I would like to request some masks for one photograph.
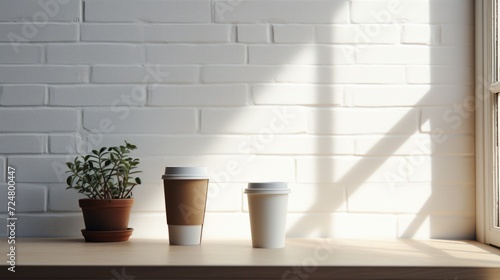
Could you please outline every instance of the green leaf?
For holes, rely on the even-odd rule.
[[[68,176],[66,180],[67,185],[69,185],[70,187],[72,180],[72,176]]]
[[[135,181],[137,184],[141,184],[141,180],[138,176],[137,178],[136,176]]]
[[[96,150],[92,150],[92,153],[96,155],[97,155],[100,153]]]
[[[99,154],[103,153],[107,148],[106,147],[102,147],[99,151]]]

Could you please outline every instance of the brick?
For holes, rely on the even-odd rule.
[[[0,83],[13,83],[11,84],[28,83],[81,83],[88,82],[89,78],[89,68],[85,66],[47,66],[0,66]]]
[[[294,0],[285,2],[279,1],[253,0],[237,2],[229,6],[227,1],[214,1],[215,19],[218,22],[228,22],[245,23],[264,22],[287,23],[345,23],[349,22],[349,8],[348,1],[343,0],[339,1],[298,1]]]
[[[326,227],[328,231],[326,235],[331,238],[367,239],[374,238],[392,239],[396,237],[397,231],[397,220],[395,216],[391,214],[365,213],[334,213],[322,219],[314,221],[314,225],[330,225]],[[297,223],[296,228],[303,227],[303,223]],[[296,214],[299,219],[302,214]],[[380,225],[376,227],[372,226],[375,224]],[[289,218],[291,223],[293,218]],[[309,216],[303,218],[308,219]],[[305,229],[300,230],[305,232]],[[310,231],[310,227],[307,227]],[[289,229],[289,234],[291,234]]]
[[[147,63],[173,64],[241,64],[246,62],[246,48],[242,45],[227,45],[149,45],[146,47],[147,57]]]
[[[232,27],[229,25],[221,25],[205,24],[207,25],[190,24],[186,25],[182,24],[170,25],[155,25],[145,26],[144,37],[145,35],[145,41],[152,42],[167,42],[178,43],[182,42],[199,43],[226,43],[231,41]]]
[[[25,184],[16,184],[15,206],[15,210],[16,214],[21,213],[44,212],[47,210],[47,190],[45,186]],[[0,209],[0,213],[6,213],[8,202],[8,192],[7,185],[0,185],[0,204],[5,206]]]
[[[112,24],[88,23],[81,26],[81,41],[108,42],[140,42],[144,41],[144,26],[137,24]]]
[[[259,133],[266,136],[276,133],[298,133],[305,132],[306,128],[305,112],[299,108],[292,108],[282,107],[280,108],[251,108],[229,109],[206,109],[202,110],[201,121],[201,131],[205,133]],[[237,122],[227,121],[237,118]]]
[[[252,86],[252,94],[255,104],[266,104],[301,105],[343,105],[344,86],[320,85],[310,85],[288,84],[264,84]]]
[[[61,156],[11,156],[9,159],[9,166],[16,167],[16,183],[63,183],[67,176],[65,173],[67,169],[65,162],[72,160],[72,158]]]
[[[474,158],[472,157],[451,156],[447,157],[437,157],[415,156],[407,160],[410,164],[409,180],[412,182],[422,182],[445,183],[462,183],[473,184],[475,180],[474,169]]]
[[[237,27],[237,41],[244,43],[270,43],[271,34],[269,25],[263,24],[238,24]]]
[[[476,236],[476,228],[475,217],[468,216],[450,215],[400,215],[398,218],[398,238],[438,239],[446,239],[465,240],[474,239]]]
[[[318,83],[354,84],[394,84],[405,83],[406,79],[405,74],[405,68],[402,66],[349,66],[344,66],[327,67],[323,66],[319,67],[315,66],[298,66],[280,67],[281,71],[275,73],[276,77],[276,81],[281,82]]]
[[[141,46],[125,44],[100,44],[64,45],[55,45],[49,45],[47,49],[47,62],[51,64],[139,64],[144,63],[144,54]]]
[[[199,69],[197,66],[161,66],[150,65],[146,66],[92,66],[92,83],[111,83],[116,84],[127,83],[159,84],[164,83],[194,83],[198,81]]]
[[[243,146],[243,150],[247,150],[257,154],[294,155],[351,155],[355,153],[354,144],[354,140],[349,137],[339,136],[332,137],[328,136],[316,136],[294,135],[292,136],[276,135],[269,140],[261,136],[252,136],[252,142],[246,143]]]
[[[0,88],[0,105],[7,106],[16,106],[45,105],[46,86],[40,85],[5,85]]]
[[[289,46],[267,45],[265,46],[249,46],[249,63],[262,65],[269,64],[280,64],[278,65],[287,64],[351,64],[352,60],[342,52],[343,47],[319,46]]]
[[[433,66],[408,66],[406,70],[407,82],[411,84],[444,84],[467,85],[473,85],[473,75],[474,71],[472,67],[457,67],[457,65],[453,66]]]
[[[43,52],[44,54],[43,46],[39,45],[20,45],[16,48],[9,44],[8,45],[0,44],[0,63],[7,64],[38,64],[43,62]]]
[[[78,115],[76,110],[66,109],[45,109],[17,108],[15,109],[4,109],[0,110],[0,118],[2,121],[0,124],[0,131],[5,132],[52,132],[75,131],[77,127]]]
[[[236,106],[240,105],[242,106],[247,104],[247,87],[244,85],[192,85],[188,86],[163,86],[153,87],[150,91],[150,97],[148,101],[149,105],[156,106]]]
[[[334,157],[301,157],[297,159],[297,182],[302,183],[334,183],[342,185],[349,184],[358,184],[366,182],[378,182],[390,184],[393,181],[388,181],[389,174],[393,174],[404,182],[407,181],[408,175],[405,169],[401,167],[402,157],[381,157],[375,158],[367,157],[363,158],[342,156]]]
[[[148,0],[138,2],[131,0],[90,0],[85,2],[85,21],[90,22],[145,22],[186,23],[211,22],[211,4],[209,1],[197,0],[191,0],[187,1],[183,0],[166,1]]]
[[[400,42],[401,32],[400,27],[396,25],[380,24],[375,25],[369,24],[351,24],[347,25],[315,25],[315,38],[318,43],[331,43],[354,44],[396,44]]]
[[[474,25],[454,24],[442,24],[441,27],[441,44],[444,45],[472,46],[474,46]]]
[[[49,186],[49,190],[48,207],[49,211],[54,212],[81,212],[81,209],[78,204],[78,200],[82,198],[86,198],[86,196],[77,192],[76,190],[72,189],[66,189],[67,185],[65,184],[53,184]]]
[[[470,105],[475,100],[472,96],[462,102],[453,104],[446,108],[427,108],[422,110],[420,121],[420,130],[424,132],[453,132],[474,133],[474,111],[475,107]]]
[[[104,135],[100,145],[107,146],[115,146],[122,143],[125,138],[127,142],[137,145],[138,148],[137,153],[143,155],[155,156],[160,155],[168,156],[177,155],[203,155],[238,154],[249,154],[249,150],[244,148],[243,145],[250,142],[249,136],[233,136],[217,135],[213,136],[199,135],[186,136],[184,135],[179,136],[171,135],[120,135]],[[95,148],[89,147],[88,152]]]
[[[451,0],[435,1],[388,1],[356,0],[351,3],[351,20],[355,23],[396,23],[400,22],[413,23],[454,23],[466,21],[472,24],[474,6],[472,2],[467,0],[455,1]],[[449,5],[453,5],[454,9],[450,12]]]
[[[49,0],[5,0],[0,2],[0,21],[26,21],[35,22],[58,21],[65,21],[69,22],[80,21],[80,1],[76,0],[55,1]]]
[[[22,134],[2,134],[0,137],[0,154],[21,154],[42,153],[46,153],[46,146],[47,140],[46,136],[37,134],[28,134],[30,135]]]
[[[267,82],[274,82],[276,78],[280,71],[280,67],[268,66],[231,66],[219,65],[217,66],[205,66],[202,71],[202,81],[208,83],[225,83],[229,82],[244,83]]]
[[[38,26],[33,23],[27,22],[29,23],[0,23],[0,42],[12,42],[16,48],[20,43],[29,42],[76,42],[79,38],[79,25],[72,23],[46,23],[42,26]]]
[[[290,24],[288,25],[273,25],[274,42],[279,43],[313,43],[315,40],[315,30],[313,25],[298,25]]]
[[[18,218],[16,226],[16,237],[38,237],[42,236],[48,238],[75,238],[82,239],[81,230],[84,226],[83,215],[80,213],[27,213],[18,215]]]
[[[363,49],[356,53],[356,62],[363,64],[426,64],[449,65],[460,65],[461,67],[465,65],[472,65],[472,48],[442,47],[414,46],[370,46]]]
[[[418,44],[431,45],[435,45],[440,43],[440,26],[436,25],[404,25],[403,28],[402,42],[408,44]]]
[[[356,137],[356,154],[370,156],[389,155],[412,155],[416,154],[435,155],[468,155],[470,156],[474,154],[474,137],[467,135],[446,135],[439,138],[433,137],[430,135],[414,135],[410,136],[376,136]],[[441,142],[442,138],[446,141]]]
[[[62,106],[140,106],[145,104],[146,100],[146,91],[145,87],[138,85],[134,86],[130,85],[113,85],[107,86],[85,86],[77,87],[71,86],[51,87],[49,97],[49,105]]]
[[[461,102],[472,93],[472,87],[451,85],[406,85],[402,86],[398,85],[355,85],[345,87],[347,105],[358,107],[399,107],[397,106],[413,107],[445,105],[456,102]]]
[[[195,109],[131,109],[127,107],[113,107],[111,110],[107,109],[84,109],[83,124],[85,128],[94,131],[99,131],[102,133],[121,133],[125,132],[136,133],[142,133],[146,132],[155,133],[192,133],[196,131],[197,127],[197,115]]]
[[[6,165],[6,163],[5,158],[1,157],[0,158],[0,168],[1,168],[0,170],[4,170],[1,172],[0,173],[0,182],[6,182],[6,172],[3,171],[6,170],[8,165]]]
[[[251,240],[251,232],[249,218],[248,213],[215,213],[206,213],[205,218],[205,222],[203,226],[203,238],[209,240],[221,240],[222,243],[224,239],[225,240],[238,239],[243,240]],[[220,230],[220,225],[224,224],[226,223],[230,224],[231,226],[224,229],[225,230]],[[249,241],[248,245],[250,246],[250,241]]]
[[[57,135],[49,135],[49,150],[51,154],[69,154],[82,153],[86,151],[87,144],[85,139],[81,135],[65,134],[61,134]]]
[[[317,109],[308,111],[308,120],[309,124],[308,129],[308,133],[331,134],[362,134],[381,133],[386,135],[397,134],[412,134],[418,131],[417,125],[418,117],[418,111],[413,109],[370,109],[350,108],[348,109],[342,108],[336,109]]]

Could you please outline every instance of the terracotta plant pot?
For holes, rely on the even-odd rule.
[[[87,241],[103,241],[107,242],[112,241],[123,241],[123,233],[132,231],[128,226],[131,209],[134,202],[133,198],[127,199],[79,199],[79,205],[82,209],[86,229],[81,231],[82,232]],[[121,236],[115,240],[109,235],[115,232]],[[99,240],[99,235],[106,236],[103,240]],[[91,240],[86,236],[92,236]]]

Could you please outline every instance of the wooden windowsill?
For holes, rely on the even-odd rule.
[[[474,241],[429,240],[425,241],[409,240],[376,240],[372,241],[327,239],[287,239],[286,247],[281,249],[253,249],[249,240],[241,241],[230,241],[203,240],[202,245],[196,246],[170,246],[167,240],[132,239],[127,242],[115,243],[87,243],[80,239],[18,239],[16,241],[16,273],[9,272],[6,265],[7,245],[5,239],[0,240],[1,257],[0,279],[151,279],[361,279],[500,279],[500,250]]]

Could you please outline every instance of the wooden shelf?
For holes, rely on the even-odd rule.
[[[6,261],[7,247],[6,240],[1,240],[1,256],[0,279],[134,279],[188,279],[451,279],[500,279],[500,250],[474,241],[429,240],[425,241],[409,240],[372,240],[302,239],[288,239],[285,249],[253,249],[249,240],[241,241],[204,241],[200,246],[170,246],[167,240],[132,239],[128,242],[116,243],[87,243],[80,239],[21,239],[17,238],[16,273],[7,271]]]

